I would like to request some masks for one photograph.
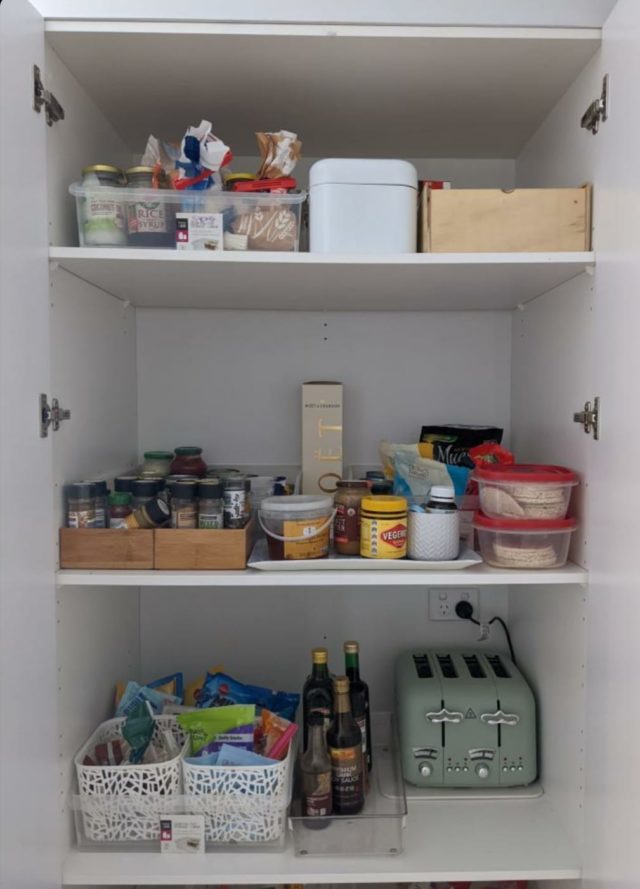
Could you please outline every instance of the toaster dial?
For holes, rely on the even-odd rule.
[[[481,779],[485,779],[489,778],[490,774],[490,770],[489,766],[484,763],[479,763],[475,768],[475,772],[477,776]]]
[[[433,770],[432,765],[428,762],[424,761],[418,764],[418,769],[421,776],[427,778],[431,776]]]

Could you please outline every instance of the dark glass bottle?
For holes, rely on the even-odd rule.
[[[353,717],[361,729],[363,754],[369,772],[372,768],[372,743],[370,719],[369,689],[367,683],[361,679],[359,669],[359,644],[355,641],[344,642],[346,674],[350,681],[350,700]]]
[[[302,786],[302,807],[303,815],[313,817],[328,816],[332,814],[332,770],[327,748],[326,733],[323,715],[317,712],[312,712],[309,717],[309,740],[307,749],[301,760]]]
[[[325,731],[329,728],[333,712],[333,689],[328,667],[328,652],[326,648],[313,648],[312,653],[312,671],[305,683],[303,690],[303,745],[306,752],[308,740],[308,727],[310,714],[316,712],[324,717]]]
[[[332,769],[333,814],[350,816],[358,813],[363,809],[365,798],[365,774],[362,750],[362,732],[352,716],[349,692],[349,680],[346,676],[334,677],[334,716],[327,737]]]

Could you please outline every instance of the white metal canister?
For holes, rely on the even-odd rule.
[[[404,160],[350,158],[352,159],[326,159],[316,162],[310,169],[310,251],[322,253],[388,254],[417,252],[417,171],[413,165]]]

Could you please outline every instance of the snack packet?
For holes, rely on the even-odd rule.
[[[272,690],[262,687],[245,684],[224,673],[208,674],[197,704],[198,708],[208,708],[225,707],[235,704],[253,704],[258,707],[267,709],[291,721],[294,720],[300,697],[298,693],[289,693]]]
[[[294,132],[282,130],[277,132],[255,132],[262,162],[257,174],[257,179],[274,179],[289,176],[295,167],[300,156],[302,143]]]
[[[219,664],[209,668],[208,673],[202,674],[190,683],[187,684],[184,689],[184,706],[193,707],[197,706],[197,701],[206,680],[207,674],[214,674],[218,672],[222,672],[224,669],[223,665]]]
[[[256,747],[261,753],[275,760],[283,758],[297,730],[296,724],[266,709],[263,709],[259,726],[257,732],[258,737]]]
[[[154,721],[146,702],[140,700],[129,712],[122,728],[122,735],[130,747],[129,762],[133,764],[141,763],[150,744],[154,730]]]
[[[430,451],[421,451],[422,455],[427,456],[444,463],[463,466],[472,469],[474,465],[469,453],[471,448],[488,443],[500,444],[504,432],[500,427],[486,426],[473,426],[452,424],[450,425],[430,425],[422,427],[420,439],[420,443],[430,445]]]
[[[216,752],[222,744],[232,742],[253,750],[253,737],[255,714],[255,705],[234,705],[203,710],[199,709],[192,712],[178,715],[177,722],[191,738],[191,754]]]
[[[250,751],[234,746],[223,744],[217,756],[217,760],[216,764],[220,766],[250,766],[273,765],[278,761]]]
[[[179,174],[174,183],[176,189],[201,190],[208,189],[217,184],[213,174],[217,173],[221,167],[230,163],[233,156],[228,146],[212,133],[212,123],[203,119],[197,127],[188,127],[182,140],[180,154],[176,163]]]
[[[142,686],[134,681],[128,682],[116,708],[115,716],[126,716],[141,703],[149,702],[155,714],[162,714],[164,707],[167,703],[178,704],[181,702],[181,698],[146,686]]]

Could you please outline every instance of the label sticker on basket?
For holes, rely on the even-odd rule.
[[[169,815],[160,817],[161,853],[172,853],[193,854],[204,853],[205,849],[204,815]]]

